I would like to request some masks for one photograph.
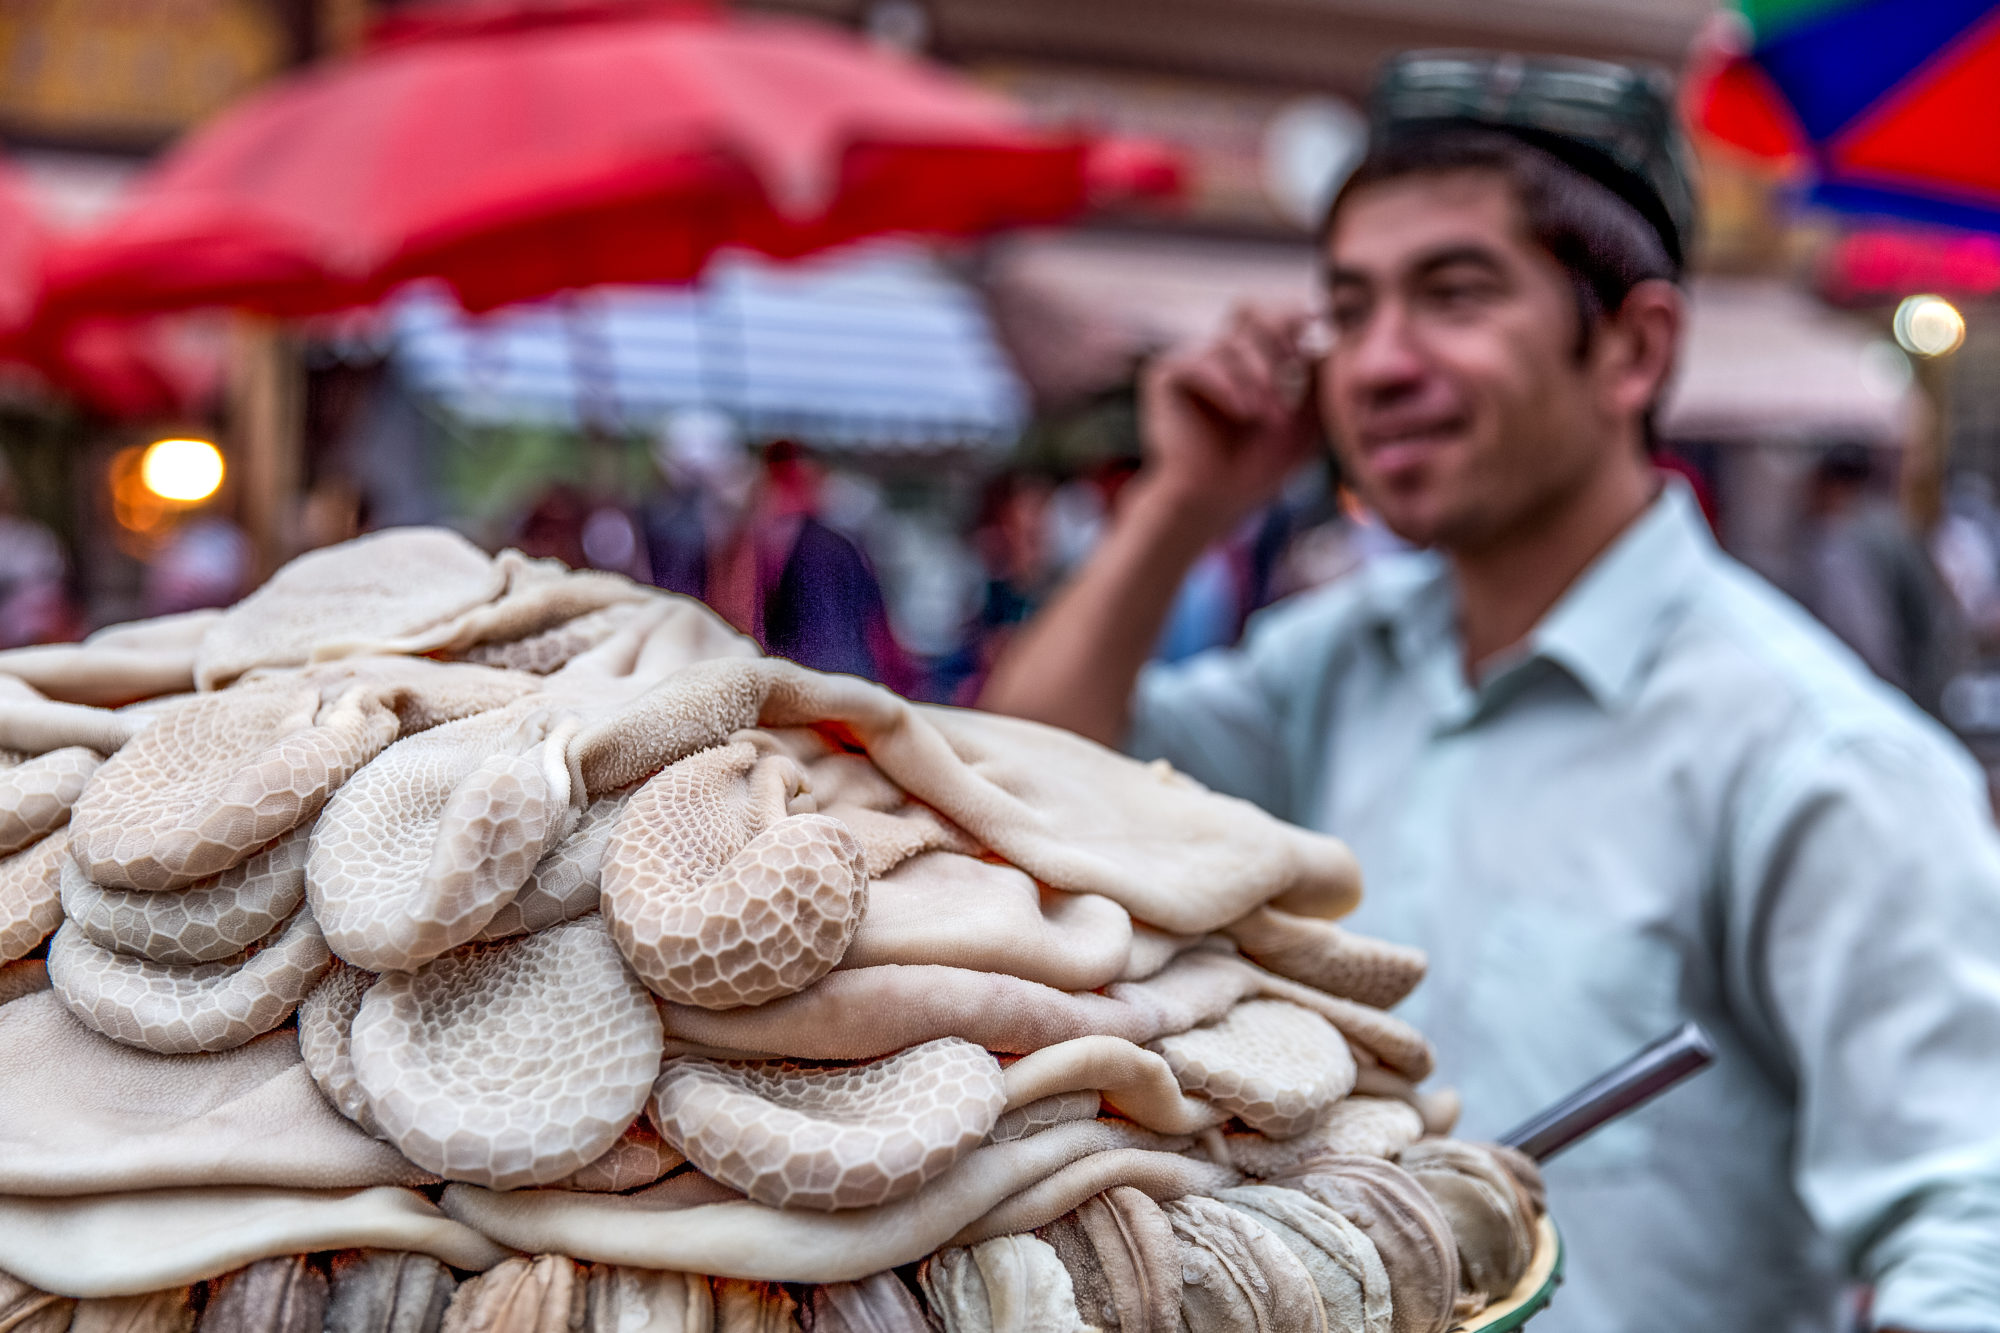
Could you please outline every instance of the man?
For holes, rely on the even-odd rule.
[[[1872,456],[1866,445],[1848,442],[1831,446],[1814,465],[1806,496],[1806,537],[1802,574],[1795,592],[1802,604],[1862,658],[1878,676],[1901,689],[1928,712],[1939,716],[1945,684],[1961,662],[1961,625],[1949,591],[1925,547],[1891,497],[1878,493]]]
[[[1404,1008],[1438,1045],[1441,1075],[1465,1094],[1468,1136],[1500,1132],[1687,1017],[1717,1038],[1717,1067],[1564,1153],[1549,1169],[1552,1208],[1569,1241],[1569,1280],[1538,1330],[1828,1329],[1838,1324],[1847,1275],[1872,1285],[1876,1324],[1953,1333],[2000,1329],[2000,865],[1979,775],[1951,740],[1796,608],[1716,550],[1684,486],[1662,486],[1648,460],[1650,421],[1683,324],[1677,279],[1692,208],[1663,87],[1615,66],[1420,55],[1394,63],[1376,94],[1370,155],[1337,197],[1323,236],[1332,343],[1315,367],[1301,352],[1304,318],[1243,314],[1213,347],[1162,361],[1144,387],[1149,461],[1094,559],[998,666],[983,703],[1077,729],[1350,841],[1371,883],[1356,928],[1428,949],[1432,974]],[[1309,449],[1316,409],[1351,480],[1394,532],[1430,551],[1376,559],[1357,576],[1263,615],[1240,648],[1140,672],[1176,582],[1203,547],[1267,497]]]

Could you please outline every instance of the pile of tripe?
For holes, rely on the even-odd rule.
[[[304,555],[232,610],[115,627],[79,645],[0,653],[0,1271],[0,1328],[202,1328],[829,1330],[1440,1330],[1512,1289],[1535,1251],[1540,1201],[1532,1167],[1513,1154],[1450,1141],[1451,1098],[1417,1091],[1433,1060],[1422,1035],[1386,1011],[1421,979],[1421,956],[1339,930],[1359,883],[1344,847],[1063,732],[985,714],[912,705],[873,685],[766,658],[696,603],[417,528]]]

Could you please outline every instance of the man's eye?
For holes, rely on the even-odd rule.
[[[1423,300],[1428,304],[1448,310],[1468,309],[1488,302],[1497,290],[1494,283],[1476,281],[1430,283],[1421,293]]]
[[[1369,310],[1367,303],[1359,301],[1336,302],[1327,309],[1327,321],[1335,331],[1350,332],[1358,327],[1366,320]]]

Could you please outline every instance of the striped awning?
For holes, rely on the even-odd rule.
[[[879,242],[816,260],[781,265],[744,254],[723,256],[694,288],[598,287],[477,317],[465,315],[442,291],[417,289],[398,299],[390,315],[391,354],[414,389],[471,423],[525,422],[616,431],[656,429],[675,411],[696,406],[728,413],[751,439],[786,437],[833,450],[1004,449],[1027,418],[1027,393],[998,343],[979,295],[947,274],[930,254],[914,244]]]

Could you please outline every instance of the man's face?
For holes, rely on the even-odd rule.
[[[1415,543],[1471,550],[1507,536],[1581,487],[1607,448],[1608,424],[1588,366],[1577,363],[1578,316],[1570,283],[1562,268],[1528,236],[1511,187],[1496,171],[1469,170],[1402,178],[1365,188],[1345,202],[1329,239],[1329,310],[1335,341],[1322,371],[1323,410],[1344,470],[1393,532]]]

